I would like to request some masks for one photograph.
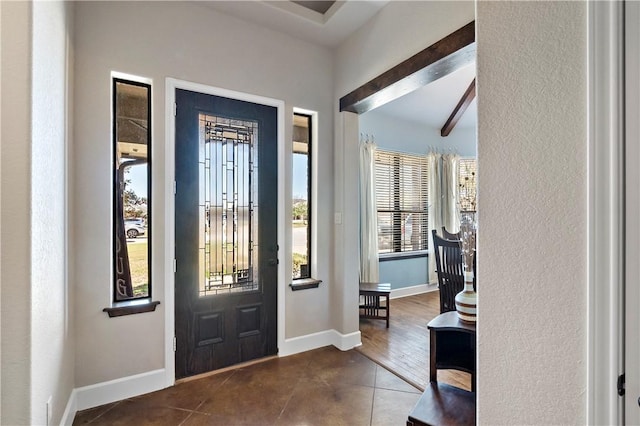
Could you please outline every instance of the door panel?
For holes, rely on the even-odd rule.
[[[178,89],[176,93],[176,193],[175,197],[176,261],[176,378],[190,376],[277,353],[277,108]]]

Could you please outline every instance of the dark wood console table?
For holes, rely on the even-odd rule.
[[[439,315],[427,324],[430,331],[430,382],[408,418],[407,426],[438,425],[475,425],[476,419],[475,407],[476,363],[475,324],[460,321],[456,311],[451,311]],[[437,382],[437,369],[455,369],[471,373],[472,387],[472,392],[446,384]]]
[[[438,316],[428,323],[428,328],[430,331],[430,382],[437,382],[437,369],[453,369],[467,372],[471,374],[472,384],[472,391],[475,392],[476,378],[475,370],[476,352],[476,324],[464,322],[459,319],[456,311],[449,311]]]

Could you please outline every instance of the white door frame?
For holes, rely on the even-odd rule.
[[[640,171],[637,166],[640,162],[640,84],[640,33],[640,3],[633,1],[625,4],[625,69],[625,90],[625,109],[626,121],[625,125],[626,193],[626,209],[625,234],[626,238],[625,293],[625,362],[624,366],[626,381],[624,412],[624,423],[629,424],[640,424],[640,408],[637,401],[640,396],[640,338],[640,281],[640,219]]]
[[[624,367],[623,361],[624,325],[623,319],[624,275],[623,271],[624,237],[624,154],[623,103],[624,99],[623,74],[624,54],[623,49],[624,3],[615,1],[588,1],[588,125],[589,142],[588,175],[588,331],[587,424],[622,424],[623,399],[617,396],[616,382]]]
[[[165,228],[166,240],[164,257],[165,269],[165,378],[165,386],[172,386],[175,382],[175,353],[173,348],[175,332],[175,279],[173,267],[175,252],[175,204],[174,191],[175,169],[175,120],[174,109],[176,89],[181,89],[265,105],[277,107],[278,155],[278,244],[280,248],[288,247],[285,243],[285,214],[284,190],[285,138],[284,134],[285,124],[285,101],[200,84],[171,78],[167,78],[165,86],[165,179],[164,183],[166,204],[165,214],[166,220]],[[282,348],[284,344],[285,328],[285,311],[284,307],[285,295],[285,274],[284,267],[287,262],[279,262],[278,268],[277,311],[277,339],[278,347]],[[283,255],[281,250],[278,255]]]

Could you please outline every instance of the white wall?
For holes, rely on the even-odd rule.
[[[2,416],[0,424],[30,424],[30,334],[31,330],[30,281],[30,169],[31,125],[30,98],[31,91],[30,78],[31,4],[24,2],[4,2],[0,3],[2,18],[0,29],[2,46],[1,51],[1,122],[0,131],[2,144],[0,153],[1,165],[0,191],[2,208],[0,212],[0,251],[2,255],[0,267],[2,302],[0,311],[2,328],[2,369],[1,396]]]
[[[1,2],[2,30],[1,131],[2,139],[1,160],[1,233],[2,367],[2,424],[47,424],[46,402],[52,396],[52,422],[59,422],[74,385],[74,332],[69,311],[73,293],[67,273],[67,241],[68,233],[66,212],[67,126],[67,100],[70,56],[67,52],[71,19],[71,6],[61,2]]]
[[[67,137],[67,96],[68,82],[72,79],[68,74],[68,44],[72,19],[72,4],[58,1],[33,2],[32,74],[31,137],[31,306],[31,424],[47,424],[46,405],[48,398],[52,397],[52,422],[59,422],[74,384],[74,363],[75,341],[72,323],[73,293],[67,273],[69,254],[67,250]]]
[[[335,105],[341,97],[468,23],[474,19],[474,5],[472,1],[433,2],[393,1],[335,50]],[[341,291],[335,293],[332,303],[333,315],[337,323],[333,326],[344,334],[356,332],[359,326],[357,311],[352,307],[357,306],[358,258],[359,253],[357,231],[359,227],[357,202],[358,198],[358,175],[357,171],[358,157],[357,143],[358,139],[357,117],[350,113],[336,113],[335,149],[336,155],[334,196],[335,210],[343,213],[343,222],[336,233],[335,269],[337,282],[342,283]]]
[[[586,420],[587,336],[587,147],[587,22],[585,2],[479,2],[477,12],[478,108],[479,198],[478,271],[479,307],[478,340],[478,423],[485,424],[584,424]]]
[[[432,148],[440,152],[447,152],[451,149],[463,157],[476,157],[476,128],[456,128],[446,137],[440,136],[440,129],[418,122],[400,119],[373,110],[359,115],[359,123],[360,133],[370,134],[374,136],[376,145],[380,148],[410,153],[425,154]]]
[[[156,312],[109,319],[101,310],[110,304],[111,269],[111,172],[110,71],[120,71],[153,79],[153,230],[153,299],[163,301],[165,266],[163,260],[165,238],[163,224],[174,219],[164,215],[164,151],[165,147],[164,86],[166,76],[282,100],[286,103],[286,141],[291,140],[293,106],[319,112],[318,167],[320,187],[333,187],[332,111],[333,63],[330,51],[220,13],[199,2],[81,2],[76,5],[75,131],[76,233],[77,329],[76,386],[83,386],[164,367],[164,305],[160,304]],[[318,191],[318,276],[323,282],[318,289],[292,292],[286,287],[286,337],[294,337],[330,329],[329,296],[333,284],[330,257],[332,242],[332,200],[330,191]],[[291,234],[289,229],[280,252],[280,259],[289,263]],[[290,199],[290,159],[286,166],[286,198]]]

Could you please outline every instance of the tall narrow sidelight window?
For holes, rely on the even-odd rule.
[[[114,272],[113,303],[150,298],[151,294],[151,190],[150,168],[151,161],[151,85],[139,82],[113,78],[113,197],[113,238]]]
[[[293,200],[292,229],[293,279],[303,279],[312,277],[310,268],[311,260],[311,175],[312,160],[311,156],[312,136],[312,120],[310,115],[295,113],[293,131]]]

